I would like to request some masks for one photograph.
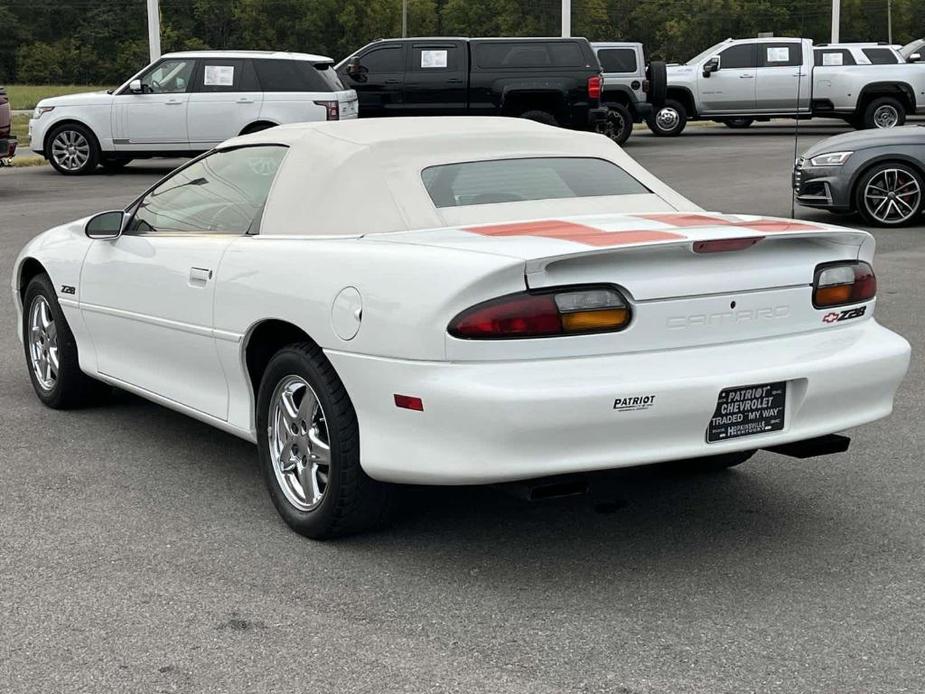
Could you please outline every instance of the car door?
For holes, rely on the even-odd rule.
[[[202,58],[194,74],[187,116],[187,125],[191,150],[206,151],[227,139],[238,135],[246,127],[259,119],[263,96],[258,85],[252,60]]]
[[[255,230],[271,184],[285,152],[285,147],[264,145],[217,151],[194,161],[151,189],[134,206],[125,232],[115,240],[93,240],[85,258],[80,279],[80,310],[96,351],[98,371],[103,375],[219,419],[227,419],[228,403],[227,386],[213,336],[213,303],[216,277],[224,251],[236,237]]]
[[[359,102],[359,114],[360,118],[403,115],[403,91],[405,58],[405,43],[392,43],[390,44],[378,44],[358,55],[360,69],[352,74],[348,65],[339,72],[346,87],[354,89],[357,93]]]
[[[697,77],[704,114],[748,112],[755,109],[755,96],[757,64],[757,47],[755,43],[745,43],[731,46],[717,54],[720,60],[719,69],[708,76],[701,74]]]
[[[804,65],[802,44],[798,42],[776,42],[770,41],[758,43],[758,62],[756,92],[756,102],[758,110],[775,113],[794,113],[809,110],[812,84],[812,79],[809,69]]]
[[[463,115],[467,112],[468,74],[465,46],[461,41],[429,41],[411,43],[403,86],[403,114],[408,115]]]
[[[189,151],[189,140],[187,126],[187,115],[190,93],[190,84],[196,65],[196,60],[187,58],[167,58],[153,65],[137,79],[141,82],[141,90],[135,93],[127,86],[117,94],[113,101],[112,117],[114,148],[120,151]]]

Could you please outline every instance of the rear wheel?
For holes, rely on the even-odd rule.
[[[121,170],[133,160],[127,157],[108,157],[101,160],[101,165],[106,171],[113,172]]]
[[[287,524],[298,533],[314,539],[324,539],[368,529],[386,520],[390,505],[390,486],[368,478],[359,462],[359,433],[355,410],[340,380],[319,348],[309,343],[300,343],[281,349],[270,361],[261,380],[257,405],[257,426],[260,463],[272,501]]]
[[[58,302],[54,288],[47,274],[41,274],[30,280],[24,295],[23,308],[23,343],[31,382],[38,398],[46,405],[55,409],[70,409],[96,403],[110,390],[107,386],[87,376],[80,370],[76,342]]]
[[[93,133],[83,125],[75,123],[60,125],[50,133],[47,141],[46,154],[51,165],[60,173],[67,175],[79,175],[89,173],[97,167],[100,157],[99,146]]]
[[[732,129],[744,129],[750,127],[754,123],[754,119],[750,118],[729,118],[722,121],[726,126]]]
[[[555,116],[551,113],[540,110],[529,110],[522,113],[519,117],[553,126],[558,126],[559,124]]]
[[[605,135],[619,145],[621,145],[629,139],[633,129],[633,122],[632,117],[627,107],[617,103],[607,104],[608,112],[607,117],[599,127],[599,132]]]
[[[921,174],[907,165],[899,162],[884,162],[876,165],[862,176],[858,182],[855,194],[856,207],[864,220],[871,224],[887,227],[896,227],[913,222],[922,214],[925,203],[925,183]]]
[[[686,127],[688,115],[685,108],[681,103],[671,99],[667,99],[662,107],[656,110],[653,114],[647,121],[648,128],[656,135],[663,137],[671,137],[680,135]]]
[[[906,119],[906,110],[902,102],[893,97],[882,97],[872,100],[866,107],[860,122],[863,129],[887,129],[902,126]]]

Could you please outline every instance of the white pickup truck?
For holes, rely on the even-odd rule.
[[[756,120],[767,120],[774,117],[827,117],[842,118],[857,128],[888,128],[902,125],[907,115],[925,111],[925,68],[914,64],[852,64],[834,53],[836,49],[813,45],[812,40],[791,38],[760,38],[722,41],[682,65],[669,65],[667,98],[663,106],[648,119],[649,128],[658,136],[675,136],[682,132],[688,120],[714,120],[735,127],[746,127]]]

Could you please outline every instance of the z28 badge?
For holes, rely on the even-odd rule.
[[[866,314],[866,305],[861,307],[838,312],[832,312],[825,314],[822,319],[824,323],[829,324],[858,318]]]

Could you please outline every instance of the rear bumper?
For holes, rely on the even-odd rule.
[[[594,129],[598,125],[604,122],[608,118],[609,110],[605,107],[599,107],[597,108],[592,108],[588,110],[588,124],[589,128]]]
[[[829,434],[882,418],[891,412],[894,395],[909,366],[910,348],[907,341],[869,319],[858,324],[787,337],[667,351],[549,360],[458,363],[412,362],[333,352],[327,354],[346,386],[359,417],[362,466],[371,477],[390,482],[433,484],[480,484],[661,462],[779,445]],[[781,381],[789,382],[784,430],[707,444],[705,433],[722,388]],[[652,397],[650,408],[626,411],[615,409],[616,398]],[[393,395],[420,396],[425,407],[422,412],[396,408]]]

